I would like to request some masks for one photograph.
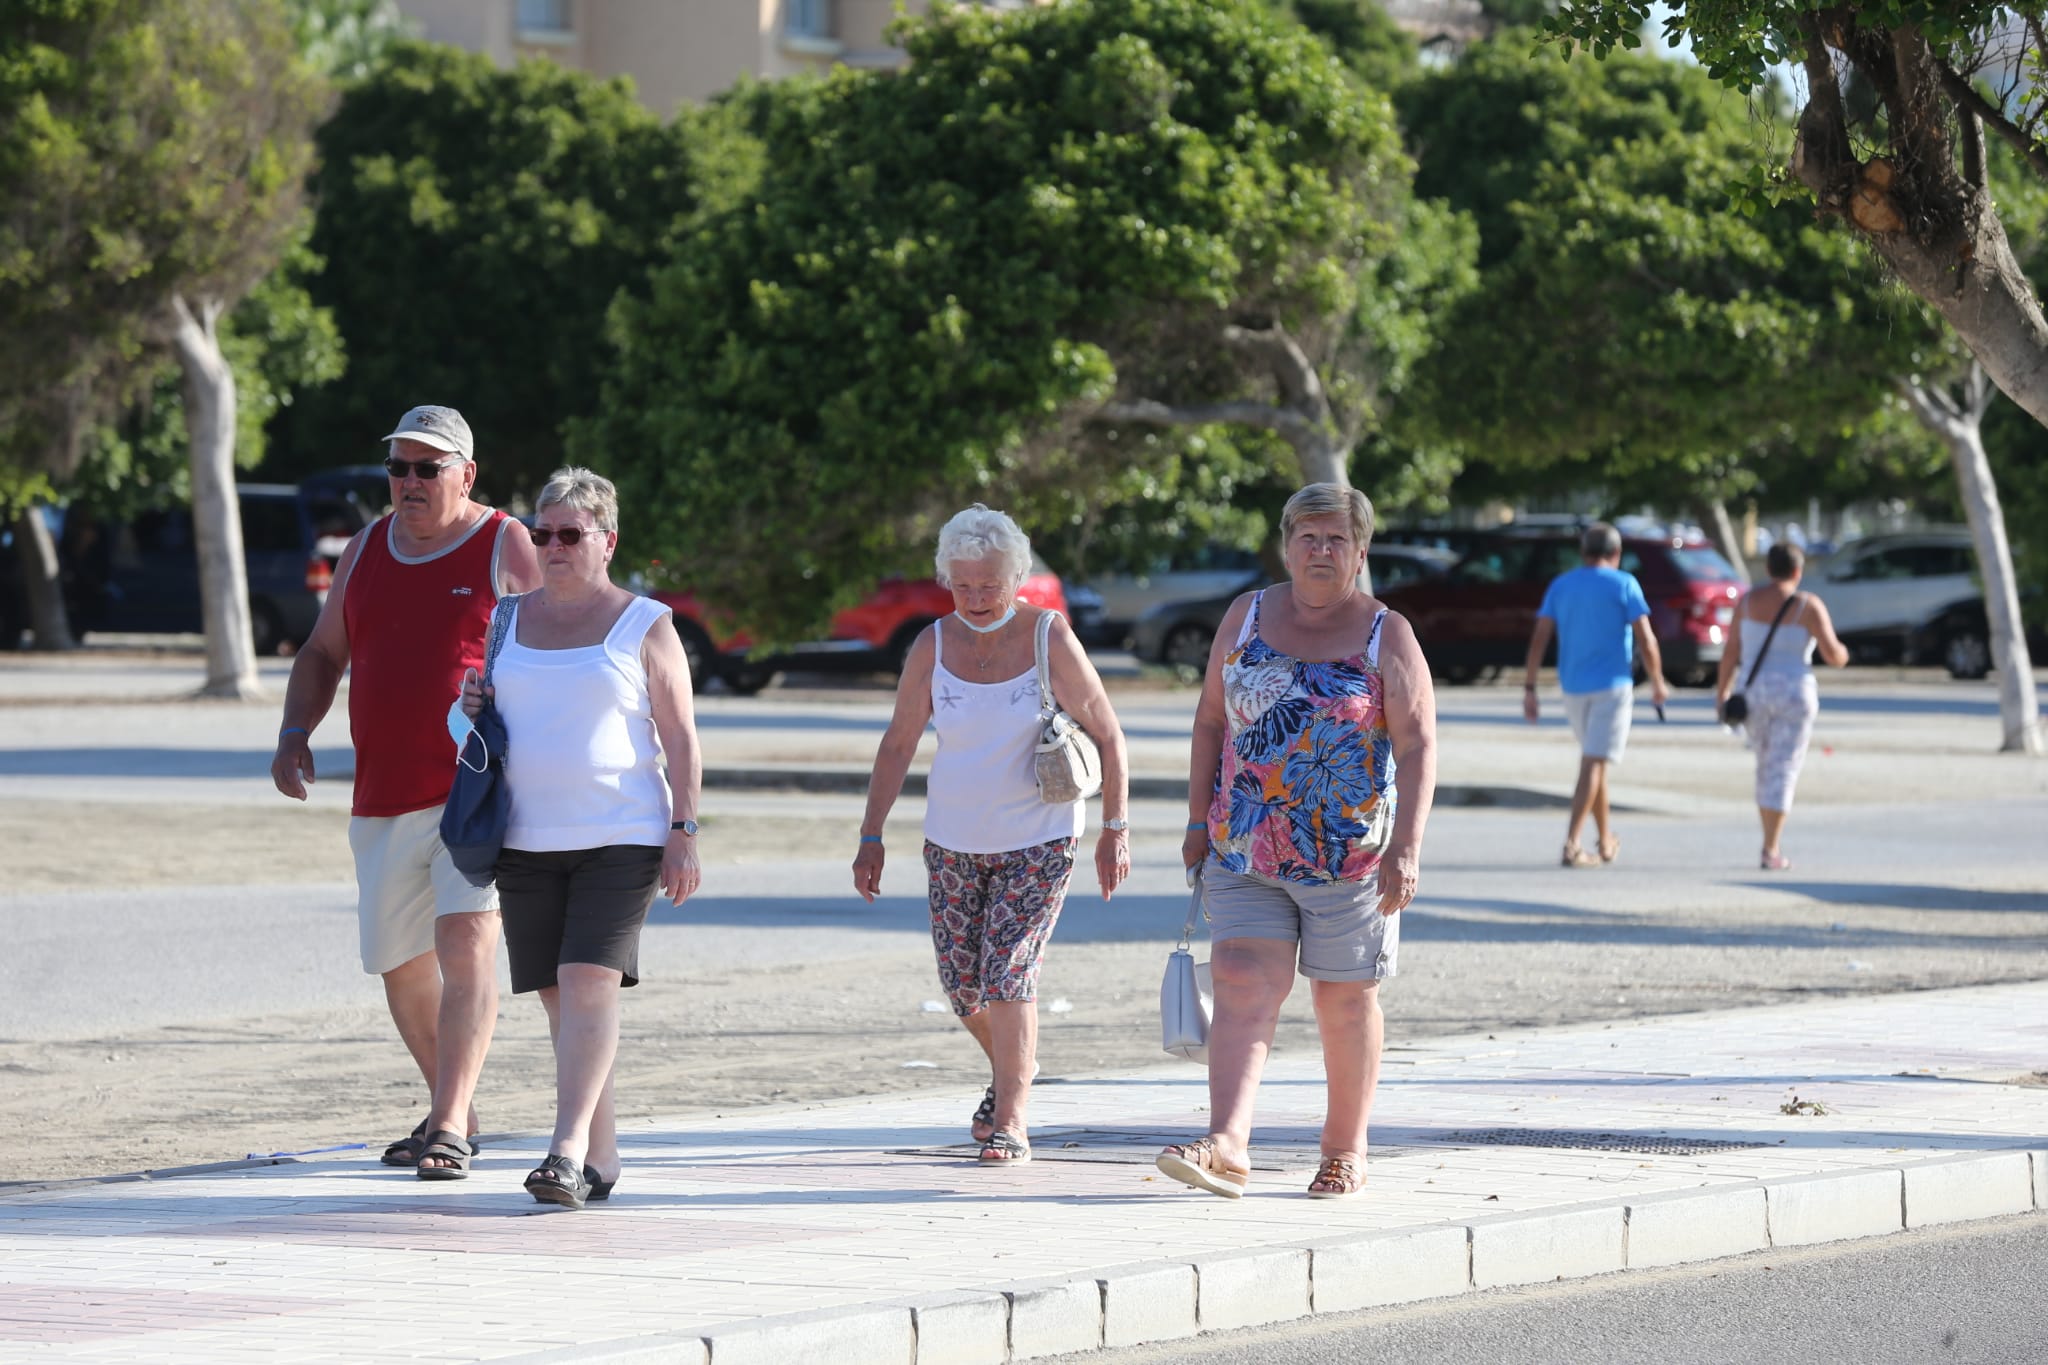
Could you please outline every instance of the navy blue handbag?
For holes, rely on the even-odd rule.
[[[453,864],[474,887],[491,886],[509,822],[510,794],[504,771],[507,737],[506,725],[488,694],[459,750],[454,780],[442,814],[440,832]],[[493,621],[482,680],[486,689],[490,686],[494,664],[515,613],[507,608],[519,597],[501,598]]]

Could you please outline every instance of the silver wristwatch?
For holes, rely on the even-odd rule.
[[[682,832],[689,836],[694,837],[698,834],[699,826],[696,820],[687,818],[672,822],[671,830]]]
[[[1101,821],[1101,827],[1105,830],[1123,832],[1127,832],[1129,828],[1129,822],[1127,818],[1109,818]]]

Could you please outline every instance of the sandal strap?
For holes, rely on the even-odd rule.
[[[1030,1145],[1009,1130],[998,1130],[981,1146],[984,1152],[992,1150],[1002,1153],[1006,1157],[1013,1157],[1030,1153]]]
[[[993,1122],[996,1104],[995,1086],[990,1085],[986,1090],[982,1100],[973,1113],[973,1122],[987,1124]]]
[[[560,1186],[565,1189],[574,1190],[581,1184],[593,1183],[586,1180],[583,1169],[578,1163],[563,1155],[550,1153],[526,1178],[526,1183],[543,1182]]]
[[[1249,1168],[1240,1168],[1229,1163],[1222,1157],[1213,1137],[1204,1137],[1187,1143],[1170,1146],[1166,1150],[1196,1166],[1213,1173],[1239,1178],[1249,1177]]]

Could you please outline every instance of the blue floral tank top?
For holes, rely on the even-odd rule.
[[[1297,883],[1361,882],[1374,874],[1391,832],[1397,798],[1393,750],[1385,716],[1377,647],[1386,609],[1375,617],[1364,653],[1329,662],[1299,660],[1272,649],[1258,632],[1262,591],[1222,669],[1228,736],[1208,817],[1212,853],[1226,870]]]

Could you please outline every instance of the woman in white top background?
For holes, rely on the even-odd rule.
[[[492,672],[492,693],[507,730],[505,773],[511,796],[510,821],[496,873],[515,993],[538,990],[549,1017],[557,1065],[557,1120],[547,1159],[524,1182],[537,1201],[575,1208],[609,1197],[620,1171],[613,1089],[621,988],[637,984],[639,934],[657,889],[679,904],[699,887],[701,873],[695,835],[701,770],[687,661],[666,607],[611,583],[607,569],[617,547],[617,496],[612,483],[583,468],[564,468],[553,474],[538,498],[532,538],[542,562],[542,587],[501,601],[497,611],[514,613]],[[482,694],[473,680],[464,686],[464,704],[475,714]]]
[[[1060,911],[1085,823],[1085,802],[1047,804],[1040,799],[1033,767],[1042,711],[1036,671],[1036,630],[1048,610],[1016,600],[1031,563],[1030,540],[1009,516],[977,504],[952,518],[940,532],[935,560],[938,577],[952,592],[956,611],[918,636],[900,677],[893,718],[876,756],[853,874],[855,890],[870,902],[879,894],[884,861],[883,829],[927,723],[936,727],[939,745],[928,776],[924,852],[937,967],[953,1011],[990,1059],[993,1079],[969,1129],[985,1164],[1029,1161],[1026,1113],[1037,1040],[1036,989],[1044,948]],[[1052,612],[1048,656],[1053,698],[1094,739],[1102,754],[1103,827],[1094,851],[1097,879],[1106,900],[1128,875],[1127,767],[1123,735],[1096,671],[1064,618]]]
[[[1748,709],[1744,730],[1756,761],[1756,797],[1762,829],[1761,868],[1781,871],[1791,866],[1779,844],[1818,709],[1818,691],[1810,660],[1817,649],[1825,663],[1841,668],[1849,662],[1849,651],[1836,635],[1825,603],[1812,594],[1799,594],[1805,555],[1789,540],[1772,545],[1765,559],[1770,582],[1751,590],[1739,604],[1718,673],[1717,711],[1741,684]],[[1785,610],[1774,637],[1771,622]]]

